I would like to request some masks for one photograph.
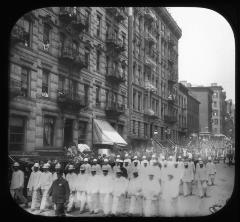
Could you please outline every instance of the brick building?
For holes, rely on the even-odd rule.
[[[23,16],[13,28],[11,36],[10,63],[9,77],[10,89],[9,150],[13,152],[48,151],[58,151],[72,143],[85,143],[92,147],[93,143],[92,127],[94,123],[93,118],[109,122],[125,140],[128,134],[127,123],[128,110],[126,104],[128,95],[126,78],[127,74],[128,50],[127,46],[128,32],[128,17],[126,8],[64,7],[52,7],[35,10]]]
[[[129,134],[128,141],[132,148],[136,148],[140,147],[145,148],[148,146],[150,140],[153,136],[153,132],[158,132],[158,136],[159,140],[166,140],[166,137],[175,141],[179,139],[177,121],[178,113],[177,94],[178,88],[177,84],[178,80],[178,41],[181,36],[181,30],[165,8],[156,7],[152,8],[136,7],[129,18],[129,82],[128,80],[129,87]]]

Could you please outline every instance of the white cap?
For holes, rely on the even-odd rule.
[[[157,156],[154,154],[151,156],[154,158]]]
[[[108,162],[108,159],[104,159],[104,162]]]
[[[97,159],[93,159],[94,162],[97,162]]]
[[[181,158],[181,156],[178,156],[178,158]]]
[[[208,159],[209,160],[213,159],[209,156]]]
[[[16,162],[12,165],[15,166],[20,166],[18,162]]]
[[[146,159],[146,156],[143,156],[142,159]]]
[[[69,165],[68,168],[69,170],[73,170],[74,168],[74,166],[73,165]]]
[[[117,158],[120,158],[120,155],[117,155]]]
[[[136,159],[132,162],[135,163],[135,162],[138,163],[138,160]]]
[[[60,169],[61,167],[60,163],[58,163],[55,165],[55,169]]]
[[[43,169],[45,169],[49,168],[49,163],[48,165],[47,163],[43,165]]]
[[[38,167],[39,169],[39,163],[35,163],[34,166],[34,167]]]
[[[122,162],[127,163],[125,162],[129,163],[129,159],[124,159],[124,161]]]
[[[119,159],[116,159],[116,162],[119,162]]]
[[[119,159],[119,161],[117,161],[123,163],[123,160]]]
[[[174,157],[170,156],[169,155],[169,159],[172,159]]]
[[[125,157],[128,157],[128,153],[127,154],[126,152]]]
[[[147,160],[143,160],[142,163],[145,164],[143,163],[148,163],[148,161]]]
[[[137,155],[136,157],[135,155],[133,159],[138,159]]]
[[[84,158],[84,161],[88,161],[88,158]]]

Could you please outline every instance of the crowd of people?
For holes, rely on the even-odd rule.
[[[190,195],[198,195],[200,199],[208,196],[208,187],[214,185],[216,173],[216,167],[212,157],[209,155],[206,160],[198,156],[197,161],[191,153],[186,152],[181,156],[176,154],[168,156],[152,152],[151,155],[141,155],[131,152],[125,152],[120,154],[112,155],[85,156],[81,161],[77,162],[71,161],[67,163],[57,161],[39,162],[34,163],[31,167],[31,172],[28,178],[25,177],[20,165],[17,161],[13,163],[13,172],[11,176],[10,191],[13,198],[23,203],[25,208],[30,208],[31,211],[40,210],[40,213],[50,209],[54,209],[57,216],[64,216],[66,211],[68,213],[78,210],[80,214],[87,212],[91,214],[97,214],[101,212],[104,216],[117,216],[121,215],[136,216],[171,216],[176,214],[177,200],[180,195],[186,197]],[[26,186],[29,199],[24,195],[23,190]],[[193,192],[194,186],[198,192]]]

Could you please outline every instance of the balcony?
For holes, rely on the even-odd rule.
[[[144,86],[145,89],[151,92],[157,92],[157,88],[149,81],[145,81]]]
[[[10,97],[13,98],[14,98],[18,96],[22,96],[23,94],[22,90],[21,89],[21,81],[13,79],[10,79]]]
[[[175,95],[171,94],[170,94],[167,99],[169,103],[174,104],[176,102],[175,97]]]
[[[125,113],[125,105],[123,104],[119,104],[121,103],[110,101],[112,102],[107,103],[105,109],[106,116],[110,118],[117,118],[121,115]]]
[[[159,118],[156,112],[154,112],[150,107],[148,110],[147,108],[144,112],[144,115],[152,119],[158,119]]]
[[[164,120],[166,123],[173,124],[177,122],[177,117],[172,115],[164,115]]]
[[[86,62],[85,57],[76,50],[71,47],[72,46],[63,46],[61,51],[60,56],[59,58],[61,62],[67,65],[77,69],[81,69],[85,67],[86,67]]]
[[[126,44],[120,39],[112,35],[110,35],[106,40],[107,49],[111,51],[113,50],[119,54],[125,51],[126,49]]]
[[[146,10],[144,15],[146,20],[150,23],[151,23],[156,20],[156,16],[148,9]]]
[[[59,104],[60,109],[65,110],[69,110],[78,111],[83,108],[87,106],[84,96],[81,96],[76,93],[74,93],[69,90],[58,90],[57,100],[58,106]]]
[[[11,36],[11,40],[13,44],[20,42],[24,43],[27,39],[27,34],[24,29],[24,28],[18,25],[15,25],[12,30]]]
[[[125,7],[118,8],[120,7],[107,7],[106,10],[106,12],[113,16],[118,23],[125,20],[126,16],[123,8]]]
[[[120,84],[125,82],[126,80],[126,76],[125,78],[126,74],[122,71],[122,72],[116,68],[111,67],[107,67],[106,70],[106,80],[110,82],[112,84]]]
[[[60,7],[59,19],[64,23],[68,24],[74,20],[76,20],[77,13],[75,12],[74,11],[73,7]]]
[[[79,33],[88,28],[88,20],[87,16],[79,12],[79,14],[78,12],[76,16],[71,22],[71,24],[74,30],[75,30]]]

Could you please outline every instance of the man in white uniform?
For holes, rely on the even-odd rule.
[[[207,174],[207,170],[205,166],[204,165],[202,160],[200,160],[199,163],[199,167],[196,168],[196,173],[195,178],[197,182],[198,193],[201,198],[206,197],[207,195],[207,178],[208,180]]]
[[[92,166],[96,166],[96,171],[97,173],[95,174],[100,175],[102,174],[102,170],[100,164],[97,163],[97,158],[96,160],[94,157]]]
[[[207,172],[208,176],[208,185],[213,186],[211,185],[215,185],[214,184],[216,173],[216,167],[215,163],[212,162],[212,158],[210,157],[208,157],[208,161],[206,165]]]
[[[67,211],[68,213],[72,211],[72,210],[75,206],[76,194],[76,185],[77,175],[74,171],[75,169],[73,165],[69,165],[68,169],[68,173],[66,175],[66,179],[68,182],[70,190],[69,202],[67,207]]]
[[[36,210],[37,206],[38,200],[40,197],[39,189],[38,185],[40,180],[41,174],[42,173],[39,169],[39,163],[35,163],[33,167],[33,173],[32,171],[28,182],[27,189],[32,193],[32,197],[31,210],[32,211]]]
[[[185,197],[189,195],[192,189],[192,183],[194,179],[194,176],[192,168],[189,167],[189,164],[186,160],[184,163],[183,176],[182,174],[183,189],[183,193]]]
[[[20,167],[19,163],[15,162],[13,165],[13,170],[11,182],[10,188],[10,192],[14,200],[15,199],[15,197],[19,198],[21,202],[25,204],[25,208],[29,207],[28,206],[28,202],[27,199],[23,196],[24,180],[24,175],[23,171],[18,168]]]
[[[84,163],[82,165],[85,169],[85,173],[89,175],[91,174],[91,165],[89,163],[88,158],[84,158]]]
[[[40,208],[40,213],[41,213],[45,210],[47,205],[49,205],[49,197],[48,192],[52,184],[53,180],[52,174],[53,173],[49,172],[49,163],[48,165],[47,163],[43,165],[43,172],[41,174],[38,186],[37,187],[41,189],[42,197]]]

